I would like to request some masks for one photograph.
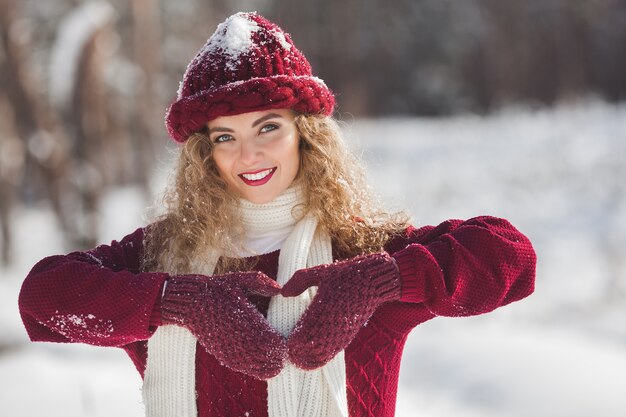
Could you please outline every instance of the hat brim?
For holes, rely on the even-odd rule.
[[[228,116],[256,111],[284,108],[292,109],[298,113],[330,115],[333,111],[335,102],[333,94],[320,78],[309,76],[299,76],[280,75],[271,77],[255,78],[244,81],[230,83],[215,89],[204,90],[194,95],[176,100],[169,108],[166,114],[166,127],[171,138],[177,142],[185,142],[189,136],[203,129],[207,122],[221,116]]]

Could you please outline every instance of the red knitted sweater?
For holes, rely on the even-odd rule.
[[[533,292],[536,258],[531,243],[506,220],[490,217],[478,217],[467,221],[449,220],[435,227],[408,228],[403,236],[395,237],[385,248],[398,262],[402,281],[402,297],[400,301],[387,303],[379,308],[345,351],[348,404],[351,417],[394,417],[400,364],[403,347],[408,334],[414,327],[436,316],[464,316],[482,314],[527,296]],[[145,368],[148,339],[160,323],[160,298],[167,273],[140,272],[143,243],[143,228],[118,241],[92,250],[45,258],[35,265],[25,280],[19,298],[21,317],[32,341],[77,342],[95,345],[121,347],[126,351],[142,375]],[[198,413],[200,417],[234,416],[267,417],[267,383],[224,368],[199,346],[196,355],[196,381]],[[279,255],[277,251],[260,257],[255,268],[275,279]],[[269,300],[259,297],[252,300],[263,313],[267,311]]]

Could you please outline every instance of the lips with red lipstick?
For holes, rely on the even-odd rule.
[[[242,179],[245,184],[252,186],[259,186],[264,184],[268,182],[276,171],[277,167],[272,168],[268,168],[254,171],[246,172],[237,175]]]

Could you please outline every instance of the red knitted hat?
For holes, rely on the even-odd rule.
[[[189,65],[183,77],[176,99],[166,112],[166,126],[169,134],[176,142],[184,142],[193,133],[202,129],[208,121],[218,117],[270,109],[289,108],[301,113],[331,115],[335,102],[333,94],[321,79],[313,76],[310,64],[301,52],[296,48],[288,34],[275,24],[255,13],[236,13],[220,24]]]

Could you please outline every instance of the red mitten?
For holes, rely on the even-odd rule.
[[[298,270],[283,287],[281,294],[286,297],[297,296],[313,285],[318,287],[317,294],[296,325],[288,340],[288,352],[290,360],[298,367],[309,370],[323,366],[348,345],[378,307],[385,302],[399,299],[401,294],[401,285],[399,271],[394,259],[386,253],[369,254],[336,263]]]
[[[280,373],[287,355],[286,339],[272,327],[254,305],[248,301],[247,295],[255,293],[264,296],[273,296],[280,293],[280,286],[273,280],[261,272],[240,272],[213,276],[191,275],[173,276],[168,280],[161,306],[162,324],[175,324],[188,328],[206,350],[213,355],[225,366],[260,379],[268,379]]]

